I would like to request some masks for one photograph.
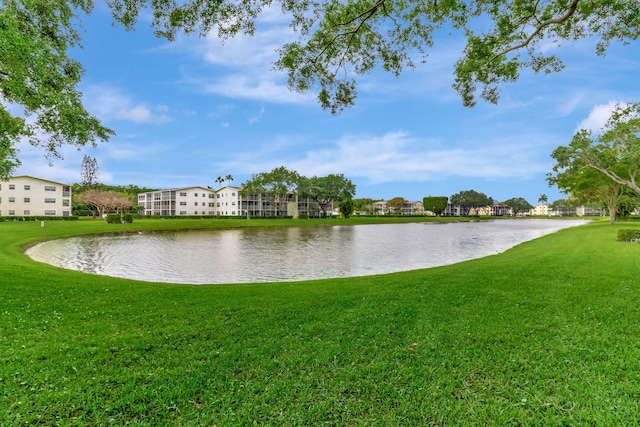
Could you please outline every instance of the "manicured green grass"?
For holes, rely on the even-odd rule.
[[[617,228],[603,221],[566,230],[520,245],[502,254],[444,267],[378,276],[291,283],[199,286],[151,284],[72,272],[31,261],[21,250],[37,240],[76,234],[140,230],[300,224],[314,221],[180,220],[145,220],[122,226],[87,220],[70,223],[0,223],[0,425],[147,425],[216,426],[269,425],[277,426],[572,425],[640,425],[640,245],[617,242]]]

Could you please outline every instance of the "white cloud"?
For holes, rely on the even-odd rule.
[[[250,117],[249,122],[249,124],[252,124],[260,121],[266,113],[266,111],[264,107],[261,107],[259,112]]]
[[[115,120],[122,120],[140,123],[162,124],[173,120],[168,114],[169,108],[165,105],[150,105],[143,103],[136,103],[128,96],[123,94],[116,89],[94,85],[85,90],[86,107],[104,121]]]
[[[604,127],[612,112],[621,103],[617,101],[608,101],[610,103],[595,105],[592,109],[587,117],[578,124],[575,130],[576,132],[583,129],[589,130],[595,133],[599,132]]]
[[[327,148],[308,150],[300,155],[292,152],[291,147],[299,145],[300,141],[289,140],[272,141],[250,156],[241,153],[229,161],[215,167],[246,173],[253,173],[270,170],[282,164],[306,176],[321,176],[333,173],[343,173],[353,179],[357,178],[373,184],[397,182],[413,183],[445,180],[452,177],[460,177],[495,180],[511,179],[516,180],[528,179],[533,175],[546,172],[549,168],[549,161],[533,158],[528,154],[539,138],[531,136],[531,142],[520,141],[517,145],[511,140],[477,143],[469,146],[478,148],[443,148],[443,140],[416,138],[405,132],[399,131],[377,136],[345,136]]]

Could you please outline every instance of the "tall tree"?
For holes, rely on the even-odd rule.
[[[311,198],[318,203],[322,211],[323,217],[327,217],[327,211],[330,205],[335,201],[352,199],[356,191],[356,187],[351,180],[347,179],[343,174],[330,174],[324,177],[313,177],[309,179],[308,186],[308,193]]]
[[[504,203],[511,208],[513,216],[517,216],[520,212],[526,212],[532,209],[533,207],[527,200],[521,197],[512,198],[505,201]]]
[[[459,33],[466,38],[466,45],[455,67],[454,87],[459,93],[465,106],[475,105],[479,85],[481,98],[496,103],[499,97],[499,84],[517,80],[521,71],[527,69],[545,73],[561,71],[563,64],[550,46],[557,46],[585,38],[598,40],[596,54],[604,56],[610,43],[616,39],[625,43],[637,40],[640,23],[640,2],[624,0],[460,0],[433,1],[291,0],[277,4],[291,20],[291,27],[298,32],[300,38],[280,48],[276,67],[288,74],[290,88],[297,91],[317,90],[320,104],[334,113],[353,104],[356,97],[356,78],[378,67],[396,75],[420,62],[426,62],[429,48],[433,47],[439,33]],[[274,4],[269,0],[186,0],[178,2],[170,0],[110,0],[115,18],[129,28],[133,28],[140,14],[150,7],[157,35],[171,39],[180,31],[206,36],[214,29],[223,40],[241,33],[255,34],[259,15]]]
[[[84,154],[81,166],[81,177],[82,185],[86,188],[93,188],[98,182],[98,170],[99,170],[97,161],[95,157],[91,157]]]
[[[399,215],[403,213],[403,208],[406,203],[406,200],[402,197],[397,196],[391,199],[386,202],[386,204],[390,212],[392,212],[397,215]]]
[[[577,163],[573,163],[561,168],[556,164],[553,173],[548,174],[547,179],[550,185],[555,185],[563,192],[569,195],[569,200],[575,204],[585,204],[594,203],[605,204],[609,212],[610,222],[613,226],[615,222],[619,198],[624,194],[626,186],[617,183],[605,175],[595,169],[583,167],[583,165]]]
[[[222,183],[224,183],[224,178],[220,176],[218,176],[215,181],[217,183],[219,183],[219,188],[223,187],[222,186]]]
[[[353,212],[354,207],[352,199],[345,199],[340,201],[339,206],[340,212],[343,216],[345,218],[349,218]]]
[[[224,179],[225,180],[227,181],[227,185],[231,185],[231,183],[234,179],[232,175],[231,174],[227,174]]]
[[[292,171],[281,165],[269,172],[264,172],[252,175],[252,178],[242,185],[242,189],[240,193],[245,197],[250,195],[257,194],[265,195],[272,199],[277,212],[278,216],[283,216],[285,211],[285,207],[289,200],[291,195],[297,196],[298,187],[303,179],[296,171]]]
[[[638,174],[640,170],[640,102],[626,105],[617,105],[604,128],[598,133],[594,135],[591,130],[582,129],[576,133],[568,146],[560,146],[553,151],[552,156],[557,162],[553,169],[554,173],[561,174],[567,170],[588,168],[596,170],[614,182],[629,187],[640,197],[640,185]]]
[[[480,193],[474,190],[466,190],[455,194],[450,197],[451,204],[457,205],[461,207],[461,216],[467,216],[470,214],[470,210],[473,208],[477,216],[478,209],[490,206],[493,204],[493,199],[482,193]]]
[[[543,193],[542,195],[541,193],[538,199],[538,202],[541,203],[547,203],[548,201],[548,197],[547,195]]]
[[[552,210],[558,212],[559,212],[560,216],[564,216],[568,214],[572,207],[572,203],[568,200],[563,198],[562,199],[558,199],[554,201],[551,205]]]
[[[82,95],[77,88],[84,70],[79,62],[67,56],[67,51],[80,43],[79,25],[76,12],[89,13],[93,6],[92,0],[55,0],[47,1],[25,0],[3,0],[0,5],[0,178],[9,176],[20,163],[15,145],[19,140],[26,140],[33,145],[43,147],[48,158],[59,157],[59,148],[66,144],[82,146],[108,140],[113,131],[101,125],[99,121],[85,110],[81,100]]]
[[[437,216],[441,216],[446,210],[448,203],[448,197],[444,196],[428,196],[423,198],[423,206],[426,211],[432,212]]]

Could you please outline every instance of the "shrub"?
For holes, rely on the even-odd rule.
[[[618,240],[628,242],[640,242],[640,229],[630,228],[623,228],[618,230]]]
[[[133,215],[131,214],[127,214],[123,215],[119,214],[115,213],[117,214],[107,214],[106,219],[107,223],[114,224],[126,223],[129,224],[133,222]]]
[[[112,224],[116,224],[120,223],[120,215],[118,214],[107,214],[106,219],[107,223]]]

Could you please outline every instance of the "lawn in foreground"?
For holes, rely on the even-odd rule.
[[[47,223],[44,229],[33,223],[0,223],[0,412],[0,425],[123,425],[481,425],[632,425],[640,422],[640,245],[616,242],[617,228],[633,225],[609,226],[605,221],[569,229],[520,245],[500,255],[444,267],[395,274],[296,283],[198,286],[151,284],[77,273],[34,262],[20,252],[24,245],[37,239],[115,229],[101,222],[83,221],[75,223]],[[141,221],[128,229],[176,229],[189,224],[181,221]]]

